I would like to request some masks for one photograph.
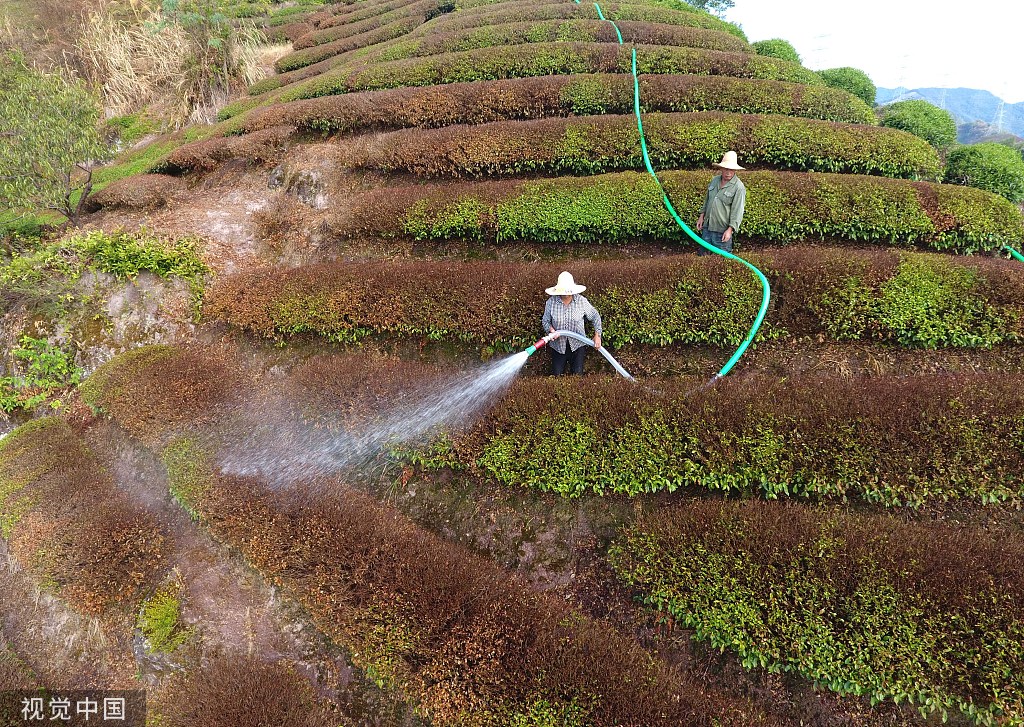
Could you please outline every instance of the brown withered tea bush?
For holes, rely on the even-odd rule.
[[[159,570],[166,557],[165,536],[156,519],[141,507],[127,503],[110,477],[76,433],[62,419],[52,418],[33,422],[13,432],[0,446],[0,494],[0,520],[9,534],[11,550],[16,559],[34,575],[44,587],[56,589],[60,596],[81,612],[92,615],[105,614],[116,608],[133,609],[159,576]]]
[[[149,709],[158,716],[159,724],[169,727],[342,727],[356,724],[346,716],[331,713],[318,699],[309,681],[288,665],[280,662],[269,663],[241,655],[224,655],[213,659],[210,663],[175,674]]]
[[[163,174],[142,174],[116,181],[90,196],[89,203],[110,209],[150,210],[165,206],[169,198],[186,190],[186,185],[182,180]],[[218,140],[223,144],[224,140]]]

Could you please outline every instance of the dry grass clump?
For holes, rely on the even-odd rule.
[[[105,106],[116,114],[130,114],[149,104],[161,108],[163,116],[177,127],[191,121],[208,121],[210,108],[234,88],[254,83],[262,77],[257,46],[263,39],[250,25],[230,29],[226,37],[208,35],[208,24],[186,27],[163,16],[159,7],[133,3],[127,10],[114,3],[106,3],[89,13],[77,45],[90,81],[101,88]]]
[[[258,132],[241,136],[215,137],[187,144],[177,148],[166,158],[165,165],[173,171],[208,171],[215,168],[222,162],[232,159],[243,159],[250,162],[262,163],[276,158],[295,130],[292,126],[284,125],[263,129]],[[134,176],[131,180],[140,179]]]
[[[61,419],[52,418],[17,429],[0,447],[0,488],[9,492],[0,506],[14,556],[48,588],[55,588],[64,599],[85,614],[100,615],[119,607],[131,610],[158,577],[157,572],[165,558],[165,535],[153,516],[139,507],[126,503],[109,476],[70,426]]]
[[[115,181],[91,196],[90,203],[109,209],[150,210],[164,207],[170,198],[186,189],[185,181],[163,174],[142,174]]]
[[[346,727],[355,723],[345,717],[328,713],[318,699],[310,683],[287,664],[280,662],[268,663],[242,656],[220,656],[201,667],[176,673],[158,696],[151,710],[158,716],[159,724],[165,727],[317,727]]]

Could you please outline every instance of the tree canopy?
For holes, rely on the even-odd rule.
[[[30,68],[21,54],[13,52],[0,57],[0,207],[30,210],[53,210],[65,216],[72,224],[76,224],[92,186],[92,164],[109,156],[110,150],[99,129],[100,108],[97,99],[80,81],[55,74],[44,74]]]

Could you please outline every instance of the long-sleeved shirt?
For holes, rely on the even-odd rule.
[[[724,187],[720,186],[721,182],[721,175],[716,175],[708,186],[706,198],[701,212],[704,216],[704,227],[713,232],[720,233],[731,227],[734,232],[738,232],[744,215],[746,191],[745,187],[738,176],[734,176]]]
[[[602,335],[602,323],[600,315],[593,305],[581,294],[575,294],[568,305],[563,303],[560,296],[550,296],[547,301],[542,319],[542,330],[545,335],[550,333],[551,329],[560,330],[566,330],[585,335],[585,319],[589,319],[593,325],[596,335]],[[571,351],[576,351],[580,346],[587,345],[577,340],[560,337],[548,345],[559,353],[564,355],[567,340]]]

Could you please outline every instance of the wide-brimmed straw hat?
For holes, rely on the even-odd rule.
[[[568,272],[562,272],[559,275],[555,286],[546,289],[546,293],[553,296],[572,295],[582,293],[587,287],[575,283],[573,276]]]
[[[714,165],[715,166],[721,168],[733,170],[744,170],[744,168],[738,165],[737,154],[735,151],[727,151],[723,156],[722,161]]]

